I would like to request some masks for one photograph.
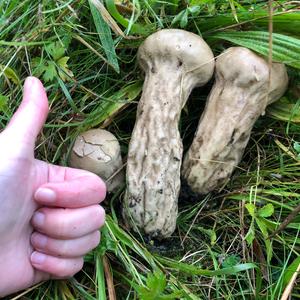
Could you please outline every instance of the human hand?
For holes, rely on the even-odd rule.
[[[72,276],[82,268],[84,255],[98,245],[100,238],[100,234],[98,230],[104,223],[105,213],[102,207],[97,204],[105,198],[106,189],[105,185],[99,177],[86,171],[51,165],[34,158],[34,147],[36,138],[46,119],[48,112],[48,100],[42,84],[39,80],[33,77],[28,77],[25,82],[23,101],[7,127],[0,135],[0,191],[1,195],[0,204],[0,297],[4,296],[31,286],[41,281],[53,278],[64,278]]]

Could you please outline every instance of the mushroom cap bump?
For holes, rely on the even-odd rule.
[[[117,188],[125,181],[124,176],[124,172],[120,170],[123,164],[122,162],[120,146],[118,141],[112,133],[102,129],[91,129],[81,134],[76,138],[70,157],[69,164],[71,167],[83,169],[94,173],[101,177],[106,183],[108,192],[110,192]]]
[[[151,35],[143,42],[138,51],[138,61],[145,74],[145,79],[142,95],[138,105],[136,122],[129,145],[126,176],[127,188],[123,204],[123,214],[126,224],[135,230],[139,230],[154,237],[163,238],[171,235],[175,229],[177,213],[177,203],[180,186],[180,171],[182,156],[182,144],[178,127],[180,113],[191,91],[194,87],[203,85],[212,77],[214,68],[214,57],[211,50],[201,37],[183,30],[171,29],[165,29]]]
[[[179,71],[182,75],[182,80],[181,84],[184,92],[190,93],[192,88],[206,84],[212,77],[214,70],[214,56],[211,49],[201,37],[193,33],[178,29],[163,29],[149,36],[138,49],[138,59],[140,67],[147,73],[149,71],[153,73],[158,72],[168,76],[166,77],[167,81],[171,77],[173,72]],[[187,100],[186,94],[182,99]]]
[[[285,66],[279,63],[273,63],[269,75],[269,67],[266,61],[247,48],[239,47],[233,47],[224,51],[216,60],[216,81],[210,93],[191,146],[184,158],[182,174],[194,192],[204,194],[223,187],[229,179],[235,167],[239,164],[250,136],[252,128],[259,116],[264,114],[267,105],[279,99],[284,93],[288,84],[288,78]]]

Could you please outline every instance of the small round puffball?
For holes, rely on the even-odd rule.
[[[121,170],[123,165],[121,155],[120,146],[116,137],[111,133],[102,129],[92,129],[80,134],[76,139],[70,155],[69,166],[72,167],[86,170],[96,174],[106,182],[108,193],[118,188],[124,181],[124,172]]]

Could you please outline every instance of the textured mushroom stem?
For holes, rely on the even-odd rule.
[[[150,35],[139,47],[137,58],[140,66],[146,74],[143,93],[138,106],[136,122],[129,145],[126,176],[127,182],[127,188],[123,206],[123,216],[127,224],[136,231],[140,230],[153,237],[163,238],[171,235],[175,229],[177,214],[177,204],[180,185],[180,170],[182,158],[182,144],[178,128],[180,113],[193,87],[204,85],[212,77],[214,66],[214,59],[212,51],[202,38],[192,33],[176,29],[165,29]]]
[[[179,118],[181,109],[186,101],[186,96],[183,100],[182,94],[186,94],[186,90],[182,93],[180,86],[182,72],[173,70],[171,78],[165,78],[166,71],[162,67],[158,73],[152,69],[146,76],[143,93],[138,106],[137,117],[137,121],[133,131],[128,155],[127,166],[127,182],[128,184],[125,205],[128,206],[124,210],[127,222],[139,224],[145,232],[155,236],[166,236],[170,234],[175,230],[176,220],[173,216],[177,215],[177,202],[180,186],[180,173],[182,154],[182,144],[178,127]]]
[[[269,69],[266,61],[249,50],[241,47],[233,47],[224,52],[216,61],[216,81],[212,89],[197,129],[193,142],[184,159],[182,173],[192,190],[198,193],[203,194],[222,187],[229,179],[234,169],[240,161],[251,134],[252,127],[260,115],[264,114],[267,105],[280,98],[287,88],[288,79],[284,64],[273,63],[269,78]]]

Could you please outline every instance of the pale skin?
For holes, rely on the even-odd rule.
[[[42,281],[50,279],[65,278],[72,276],[83,267],[83,256],[98,245],[100,238],[99,228],[104,224],[105,212],[99,204],[105,197],[106,187],[102,180],[94,174],[85,171],[52,165],[34,158],[35,141],[47,117],[48,111],[48,101],[43,85],[37,78],[30,77],[25,80],[23,101],[6,128],[0,134],[0,249],[0,297],[22,290]]]

